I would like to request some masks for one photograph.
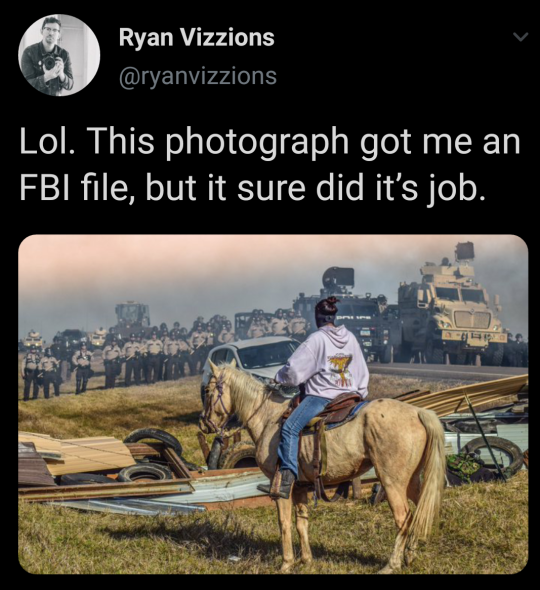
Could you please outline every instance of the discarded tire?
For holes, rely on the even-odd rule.
[[[134,482],[143,479],[150,479],[158,481],[172,479],[172,473],[168,468],[161,465],[148,463],[144,464],[141,463],[121,469],[117,479],[122,482]]]
[[[207,465],[209,470],[217,469],[219,460],[221,455],[223,446],[223,442],[221,438],[216,436],[214,439],[210,452],[207,458]]]
[[[94,484],[112,484],[116,483],[116,480],[103,475],[91,473],[80,473],[76,474],[65,474],[60,477],[60,485],[63,486],[85,485]]]
[[[139,429],[132,432],[124,439],[123,443],[135,443],[145,439],[153,439],[164,443],[168,446],[174,449],[178,456],[181,457],[183,450],[181,443],[174,436],[167,432],[159,429],[149,428]]]
[[[438,346],[431,338],[427,340],[425,355],[428,364],[444,364],[445,356],[443,349]]]
[[[241,441],[231,446],[221,454],[218,465],[220,469],[229,469],[249,467],[257,467],[256,457],[255,459],[256,451],[255,445],[249,441]]]
[[[492,436],[488,436],[489,445],[494,449],[502,451],[509,459],[510,463],[507,467],[503,468],[503,472],[508,476],[512,476],[520,470],[523,464],[523,454],[520,448],[516,444],[506,439]],[[482,459],[485,461],[490,461],[492,460],[486,445],[482,437],[478,437],[470,441],[464,448],[465,452],[478,454],[478,450],[482,451]]]

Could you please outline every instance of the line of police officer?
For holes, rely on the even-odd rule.
[[[131,333],[129,341],[124,344],[113,328],[108,331],[103,352],[103,359],[105,371],[105,389],[114,388],[124,362],[126,366],[125,375],[125,384],[128,388],[134,382],[137,387],[143,380],[149,384],[164,380],[174,380],[184,377],[186,363],[191,376],[201,372],[210,349],[217,345],[235,341],[237,337],[227,316],[214,315],[206,325],[202,316],[198,317],[189,333],[176,321],[170,334],[165,323],[161,324],[160,329],[154,328],[149,339],[144,342],[144,333]],[[55,335],[52,346],[45,349],[43,359],[32,346],[23,362],[21,373],[24,380],[24,401],[28,401],[33,389],[33,399],[37,398],[42,383],[45,398],[49,398],[50,385],[54,386],[54,395],[58,396],[61,383],[70,379],[72,368],[76,374],[76,394],[85,393],[88,381],[94,373],[91,367],[93,353],[88,350],[86,342],[82,342],[78,351],[73,354],[68,343]],[[247,332],[248,339],[269,336],[290,336],[299,340],[304,340],[310,327],[299,311],[289,310],[287,316],[281,307],[268,322],[262,310],[253,310]]]
[[[253,310],[248,325],[246,334],[247,338],[258,338],[268,336],[288,336],[301,341],[305,339],[310,328],[309,324],[299,311],[289,310],[285,315],[284,309],[278,308],[273,317],[267,320],[263,310]]]
[[[503,366],[522,367],[528,367],[529,360],[528,355],[528,342],[524,341],[522,334],[518,333],[514,339],[512,333],[508,333],[508,337],[507,342],[504,346]]]
[[[63,380],[61,374],[61,361],[53,354],[53,347],[46,347],[42,358],[34,345],[32,346],[22,361],[21,373],[24,383],[23,401],[29,401],[32,388],[32,399],[38,399],[40,385],[42,386],[45,399],[49,398],[51,384],[56,398],[60,395],[60,386]],[[92,375],[91,364],[92,354],[86,350],[86,344],[82,343],[79,351],[74,354],[70,360],[76,371],[76,394],[85,393],[88,381]],[[56,354],[60,356],[57,350]]]

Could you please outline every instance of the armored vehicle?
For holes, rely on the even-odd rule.
[[[144,331],[147,337],[151,331],[149,311],[149,306],[135,301],[127,301],[116,305],[117,324],[114,328],[117,335],[124,339],[128,339],[131,332],[139,332]]]
[[[74,351],[77,350],[82,342],[86,342],[88,346],[88,340],[87,335],[84,331],[77,329],[67,329],[62,332],[59,332],[57,335],[60,339],[69,349]]]
[[[89,342],[92,349],[100,349],[104,348],[105,344],[105,340],[107,335],[107,331],[101,327],[94,332],[89,334]]]
[[[336,325],[345,325],[357,338],[367,360],[377,360],[384,363],[394,362],[394,351],[398,351],[401,343],[401,322],[397,305],[389,305],[386,296],[380,295],[373,297],[371,293],[367,293],[363,296],[353,294],[347,288],[354,288],[354,269],[350,268],[330,267],[323,275],[323,288],[317,296],[307,296],[302,292],[293,303],[294,311],[299,311],[308,323],[308,334],[316,331],[315,312],[315,306],[320,300],[333,295],[339,299]]]
[[[23,343],[25,350],[30,350],[31,346],[35,346],[37,350],[41,350],[43,347],[43,340],[39,332],[31,330],[28,334]]]
[[[421,268],[422,283],[401,283],[398,292],[398,304],[403,324],[403,342],[400,360],[407,362],[415,356],[430,363],[449,363],[456,364],[473,363],[500,366],[503,356],[503,349],[507,336],[496,313],[501,311],[498,295],[494,296],[494,305],[490,306],[489,297],[485,289],[474,280],[474,270],[471,264],[474,259],[474,246],[472,242],[457,243],[454,265],[445,257],[439,266],[429,261]]]

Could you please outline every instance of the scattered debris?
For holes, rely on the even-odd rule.
[[[466,394],[470,399],[472,404],[475,409],[481,406],[506,397],[518,395],[528,385],[528,375],[517,376],[488,382],[484,382],[437,392],[425,391],[406,393],[396,397],[395,399],[420,407],[435,411],[439,417],[458,412],[467,410],[467,405],[465,399]]]
[[[169,516],[175,516],[179,514],[190,514],[198,512],[202,512],[207,509],[202,506],[174,503],[158,502],[152,499],[148,499],[142,500],[134,498],[119,499],[115,498],[104,500],[83,500],[55,502],[51,504],[66,507],[75,508],[80,510],[144,516],[154,516],[158,515]]]
[[[35,445],[30,442],[23,443],[19,442],[18,447],[18,483],[19,487],[24,486],[56,486],[54,480],[47,468],[46,462],[36,451]]]
[[[66,474],[107,470],[127,467],[135,464],[136,462],[127,446],[117,439],[112,437],[95,437],[75,439],[58,440],[46,435],[34,433],[19,433],[19,442],[34,442],[37,452],[44,451],[49,472],[54,476]],[[46,454],[50,452],[60,453],[61,459],[52,459]]]

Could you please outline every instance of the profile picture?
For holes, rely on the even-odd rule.
[[[88,26],[80,20],[70,15],[54,14],[41,18],[28,28],[20,42],[19,51],[19,62],[22,74],[30,85],[38,91],[49,96],[66,96],[78,92],[87,86],[94,77],[99,67],[100,55],[99,45],[96,36]]]

